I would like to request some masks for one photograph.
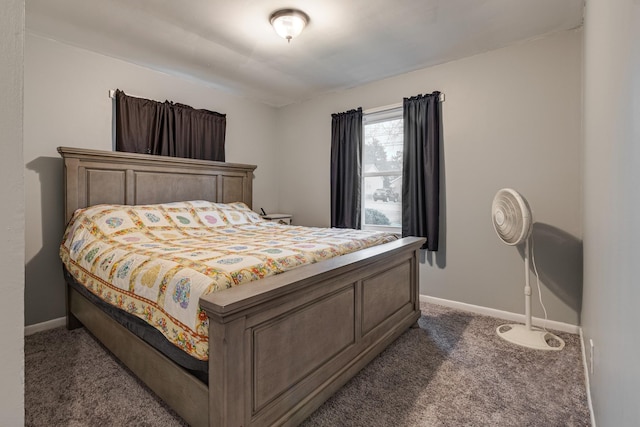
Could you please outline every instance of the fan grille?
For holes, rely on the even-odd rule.
[[[494,229],[502,241],[509,245],[516,245],[524,242],[529,235],[531,227],[531,212],[524,198],[517,192],[511,189],[500,189],[494,198],[492,206],[492,216]]]

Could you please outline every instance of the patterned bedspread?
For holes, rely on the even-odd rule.
[[[199,305],[200,296],[283,272],[304,264],[308,264],[394,240],[394,235],[378,232],[343,229],[328,229],[282,225],[266,221],[242,203],[220,204],[203,201],[193,201],[158,205],[131,206],[115,205],[100,205],[78,210],[68,225],[60,249],[60,257],[70,273],[91,292],[103,300],[145,320],[163,333],[169,341],[197,359],[208,360],[208,318]]]

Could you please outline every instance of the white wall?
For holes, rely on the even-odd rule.
[[[534,230],[541,269],[545,277],[543,295],[551,320],[579,324],[581,281],[581,48],[581,30],[562,33],[332,94],[281,109],[278,116],[281,139],[279,149],[287,166],[280,169],[280,209],[292,213],[297,224],[330,226],[330,199],[329,174],[331,114],[361,106],[365,109],[400,103],[403,97],[439,90],[447,95],[443,107],[444,170],[443,247],[435,256],[429,252],[421,267],[421,294],[519,313],[524,313],[524,275],[522,258],[517,250],[500,243],[493,230],[490,218],[491,201],[497,189],[508,186],[520,190],[531,204],[538,227]],[[533,315],[543,317],[542,312],[535,303]]]
[[[0,426],[21,426],[24,422],[24,355],[23,351],[24,288],[24,198],[23,147],[23,72],[24,18],[25,0],[10,0],[4,2],[0,11],[0,90],[0,134],[2,149],[0,160],[3,182],[0,188],[0,221],[2,225],[2,244],[0,248],[0,269],[2,276],[0,307],[0,322],[3,330],[0,352]]]
[[[640,299],[640,189],[640,83],[640,2],[632,0],[588,0],[585,19],[584,96],[584,275],[583,330],[586,344],[592,339],[595,345],[594,372],[590,376],[591,392],[597,426],[637,426],[640,419],[640,367],[637,360],[640,349],[637,304]]]
[[[277,210],[277,184],[279,163],[275,148],[276,142],[275,109],[200,84],[60,43],[32,34],[27,34],[25,50],[24,148],[26,203],[26,325],[32,324],[64,316],[64,285],[58,253],[58,247],[63,232],[62,175],[62,162],[56,150],[57,146],[68,146],[108,150],[112,150],[112,101],[108,96],[109,89],[119,88],[130,94],[161,101],[168,100],[227,114],[226,159],[230,162],[256,164],[254,187],[254,209],[261,207],[268,211]]]

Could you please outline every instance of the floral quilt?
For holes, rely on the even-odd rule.
[[[66,230],[60,249],[60,257],[70,273],[91,292],[103,300],[142,319],[159,330],[169,341],[197,359],[208,360],[208,318],[199,305],[199,298],[204,295],[256,280],[301,266],[394,240],[394,235],[380,232],[344,229],[330,229],[282,225],[264,220],[242,203],[221,204],[204,201],[193,201],[155,205],[98,205],[76,211]]]

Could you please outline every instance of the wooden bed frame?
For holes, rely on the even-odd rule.
[[[418,250],[425,239],[409,237],[265,278],[259,285],[248,284],[201,297],[200,304],[209,316],[209,387],[113,320],[72,288],[67,286],[67,324],[70,329],[83,325],[189,424],[195,426],[236,426],[297,425],[303,420],[420,317],[418,294]],[[65,219],[67,223],[76,209],[101,203],[144,204],[203,199],[223,203],[241,201],[252,206],[252,182],[255,166],[126,153],[59,147],[58,151],[64,159],[65,181]]]

